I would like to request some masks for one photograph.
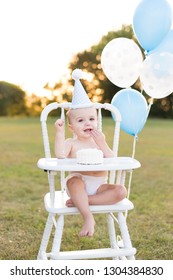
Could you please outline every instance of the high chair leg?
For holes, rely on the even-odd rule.
[[[51,255],[51,259],[54,259],[54,255],[58,255],[60,251],[60,249],[62,237],[64,226],[64,215],[60,215],[57,220],[55,232],[53,241]]]
[[[132,254],[131,255],[126,258],[128,259],[135,259],[134,254],[134,247],[133,249],[130,237],[126,223],[126,220],[124,214],[121,212],[119,212],[118,215],[119,228],[120,228],[122,238],[124,246],[124,248],[125,248],[132,251]]]
[[[52,229],[53,225],[53,221],[55,214],[51,213],[49,213],[45,228],[42,239],[39,251],[37,258],[37,260],[46,260],[47,258],[46,251],[48,244]]]
[[[116,238],[115,225],[113,217],[112,218],[111,214],[108,214],[107,220],[108,224],[108,229],[110,242],[111,248],[119,250],[118,249]],[[118,259],[118,257],[114,257],[111,259]]]

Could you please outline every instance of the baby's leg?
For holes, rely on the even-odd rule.
[[[126,197],[127,193],[126,189],[124,186],[111,184],[102,184],[98,189],[95,195],[93,195],[89,196],[89,205],[104,205],[108,204],[108,205],[116,203],[120,201]]]
[[[71,200],[67,201],[66,205],[69,206],[73,206],[69,204],[71,203],[73,204],[77,207],[81,214],[83,218],[84,222],[82,229],[80,233],[80,236],[92,236],[94,233],[94,229],[95,223],[94,218],[89,208],[88,194],[86,192],[84,183],[81,178],[80,178],[76,176],[73,177],[67,181],[67,186],[70,194]]]

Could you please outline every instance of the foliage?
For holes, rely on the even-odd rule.
[[[33,93],[34,94],[29,95],[19,87],[16,85],[10,83],[4,82],[0,82],[0,116],[15,116],[19,115],[32,116],[39,116],[42,110],[45,106],[51,102],[55,101],[54,97],[50,100],[46,97],[41,97],[41,98],[37,95]]]
[[[50,100],[49,100],[45,97],[40,98],[39,96],[35,94],[30,94],[32,95],[26,95],[27,112],[27,115],[30,116],[40,116],[42,110],[47,104],[48,106],[48,104]]]
[[[154,100],[154,102],[151,108],[151,113],[149,114],[153,117],[168,118],[173,119],[173,92],[171,95],[160,100]]]
[[[5,115],[9,116],[26,114],[25,94],[25,92],[17,86],[6,82],[1,81],[0,84],[0,116]]]

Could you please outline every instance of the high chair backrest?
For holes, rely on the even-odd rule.
[[[49,139],[47,125],[47,118],[50,112],[59,108],[61,109],[61,114],[60,118],[64,119],[65,121],[65,109],[66,111],[70,107],[71,103],[67,102],[61,103],[53,102],[45,107],[42,112],[40,118],[42,129],[43,140],[45,156],[47,158],[51,158],[51,152]],[[102,131],[102,109],[104,109],[110,111],[115,121],[114,133],[113,140],[113,145],[112,149],[116,158],[118,154],[119,139],[120,133],[120,127],[121,117],[120,113],[116,107],[111,104],[107,103],[101,104],[103,103],[93,103],[93,107],[97,109],[98,111],[98,129]]]

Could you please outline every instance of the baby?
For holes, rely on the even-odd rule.
[[[83,217],[83,226],[79,236],[93,236],[94,232],[95,221],[88,205],[100,205],[113,204],[125,198],[126,194],[126,188],[123,186],[115,184],[108,184],[107,179],[108,171],[77,171],[71,173],[66,179],[67,192],[70,198],[65,204],[69,207],[76,206]],[[72,109],[67,112],[68,122],[68,127],[75,136],[74,138],[69,138],[64,141],[64,122],[62,119],[58,119],[55,124],[56,133],[55,144],[55,154],[57,158],[76,158],[76,152],[81,149],[94,148],[100,149],[103,153],[104,157],[114,157],[113,153],[106,142],[104,134],[97,130],[97,112],[95,108],[89,107],[90,108]]]

